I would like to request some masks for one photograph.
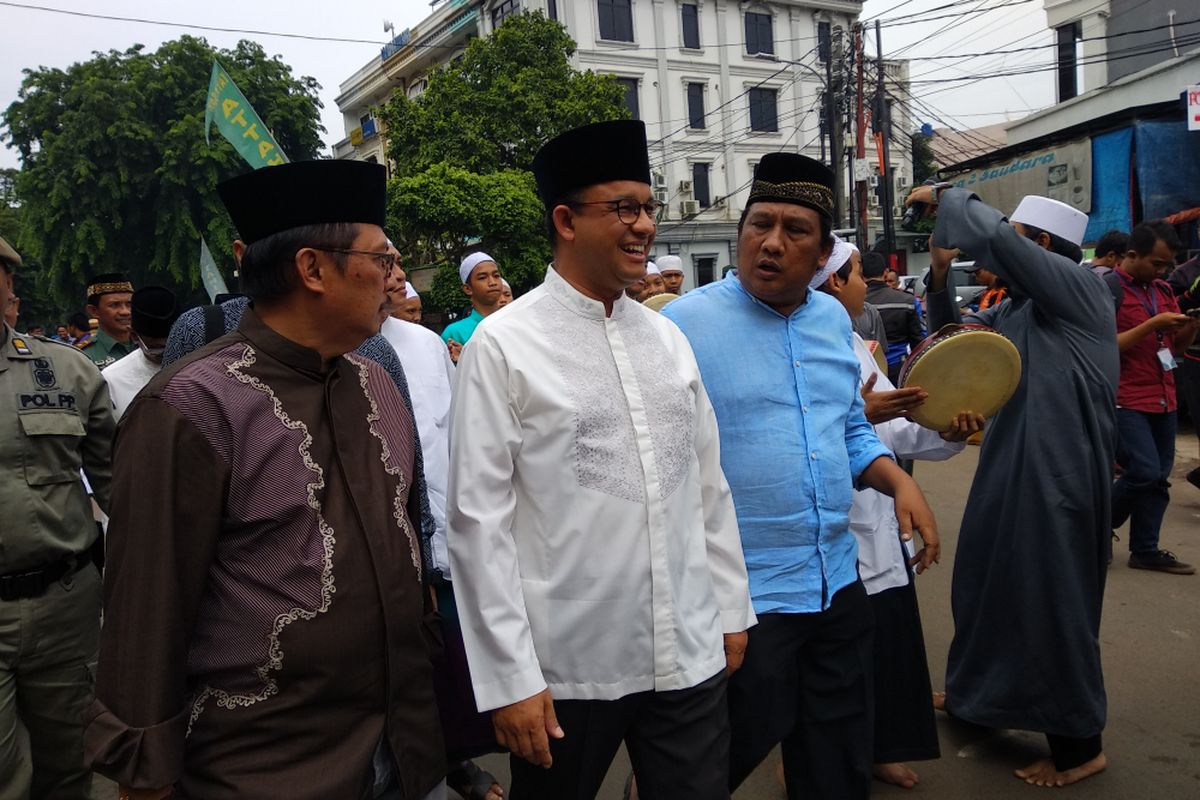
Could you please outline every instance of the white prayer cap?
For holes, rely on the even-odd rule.
[[[656,263],[652,261],[647,261],[646,268],[646,275],[657,274],[661,274],[660,270]]]
[[[506,279],[502,278],[501,279],[503,287],[507,289],[511,292],[512,290],[511,286]]]
[[[1065,203],[1042,196],[1029,195],[1024,197],[1010,218],[1010,222],[1019,222],[1056,235],[1076,245],[1082,244],[1088,221],[1088,215]]]
[[[411,282],[406,282],[406,299],[418,298],[421,297]]]
[[[670,272],[682,272],[682,260],[679,256],[671,255],[660,256],[657,262],[658,267],[661,273]]]
[[[814,289],[822,286],[832,274],[841,269],[849,260],[854,252],[858,251],[857,247],[834,234],[833,238],[834,242],[831,253],[825,265],[814,274],[809,285]]]
[[[486,262],[491,262],[495,263],[495,259],[483,252],[476,252],[465,257],[460,264],[459,272],[462,283],[468,283],[472,271],[480,264]]]

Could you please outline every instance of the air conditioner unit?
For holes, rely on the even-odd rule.
[[[664,188],[654,190],[654,198],[659,203],[666,204],[670,198],[669,191]]]
[[[896,178],[896,186],[900,189],[906,189],[909,185],[909,178],[904,175],[898,175]]]
[[[868,179],[868,186],[871,188],[877,188],[879,185],[879,175],[871,175]]]
[[[686,195],[691,195],[692,191],[692,181],[688,180],[682,180],[679,184],[679,193]]]
[[[665,189],[667,185],[666,176],[662,173],[656,171],[653,175],[653,186],[657,189]]]
[[[694,200],[684,200],[680,202],[680,210],[681,216],[685,218],[695,216],[700,213],[700,209],[698,201]]]

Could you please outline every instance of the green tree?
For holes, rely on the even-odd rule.
[[[380,112],[388,139],[388,154],[399,175],[415,174],[441,161],[479,173],[508,169],[528,170],[536,152],[545,141],[567,130],[590,122],[629,117],[622,103],[623,91],[613,76],[577,71],[569,62],[577,47],[563,26],[539,12],[510,15],[492,36],[472,41],[460,60],[429,75],[427,90],[413,100],[399,92]]]
[[[527,287],[540,280],[551,251],[544,233],[542,209],[532,175],[522,170],[504,170],[482,175],[441,162],[420,173],[393,180],[389,188],[389,231],[404,255],[405,268],[440,267],[435,274],[432,289],[423,296],[423,307],[439,311],[463,307],[465,300],[456,266],[468,245],[478,245],[499,261],[505,278],[515,287]]]
[[[399,92],[379,113],[389,157],[395,167],[389,210],[393,234],[408,266],[440,268],[423,305],[434,312],[462,308],[465,302],[457,272],[457,263],[467,248],[477,242],[500,261],[501,270],[518,292],[540,280],[551,254],[542,223],[543,211],[529,170],[537,150],[549,139],[569,129],[593,122],[627,118],[622,89],[613,76],[574,69],[569,62],[576,46],[563,27],[539,12],[512,14],[492,36],[472,41],[459,61],[431,73],[426,91],[413,100]]]
[[[918,185],[927,179],[936,175],[937,167],[936,160],[930,144],[931,137],[924,134],[919,129],[911,133],[911,147],[913,167],[913,184]]]
[[[199,237],[205,236],[218,263],[231,264],[232,225],[215,191],[215,184],[248,169],[231,146],[218,134],[206,145],[203,128],[206,93],[213,58],[219,59],[293,160],[316,158],[321,147],[317,81],[308,77],[297,78],[279,57],[268,57],[260,45],[244,40],[231,50],[215,49],[203,39],[185,36],[147,54],[141,45],[100,54],[64,69],[46,68],[27,70],[17,100],[4,112],[5,138],[20,154],[23,166],[15,182],[21,206],[24,250],[41,265],[44,284],[67,309],[79,307],[89,273],[124,270],[136,284],[161,283],[192,303],[205,299],[199,287]]]

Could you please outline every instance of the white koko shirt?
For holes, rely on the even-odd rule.
[[[724,667],[723,634],[744,631],[755,622],[731,494],[720,467],[717,423],[687,339],[671,322],[622,295],[607,318],[601,303],[583,296],[550,268],[542,285],[482,322],[459,358],[453,404],[448,519],[453,582],[478,708],[486,711],[529,698],[548,686],[556,699],[616,699],[637,691],[687,689],[713,676]]]
[[[855,490],[850,513],[850,527],[857,541],[859,574],[869,595],[908,584],[907,554],[912,552],[912,543],[903,544],[899,537],[899,525],[895,515],[893,499],[873,489]],[[964,449],[965,443],[948,443],[935,432],[902,417],[873,426],[877,436],[898,458],[934,461],[946,460]],[[894,389],[885,372],[880,371],[874,357],[859,334],[853,333],[855,353],[859,360],[861,381],[865,383],[873,373],[877,377],[874,391],[890,391]]]
[[[389,317],[383,323],[380,333],[391,344],[402,364],[408,385],[422,451],[426,488],[435,527],[432,543],[435,563],[447,579],[451,578],[446,541],[446,509],[449,449],[451,391],[454,378],[454,366],[445,343],[437,334],[417,324]]]
[[[102,377],[106,380],[114,407],[114,417],[119,421],[135,397],[161,369],[161,365],[150,361],[139,347],[119,360],[102,369]]]

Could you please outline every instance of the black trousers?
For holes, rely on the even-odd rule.
[[[1093,759],[1102,752],[1102,738],[1100,734],[1084,739],[1046,734],[1056,770],[1065,771],[1079,766]]]
[[[837,592],[826,612],[805,614],[761,614],[750,633],[744,666],[732,676],[729,688],[731,742],[730,753],[730,787],[735,788],[763,761],[775,745],[781,742],[788,797],[792,800],[849,800],[869,798],[872,773],[873,711],[872,643],[874,622],[872,610],[861,580]]]
[[[723,671],[692,688],[672,691],[636,693],[613,701],[585,700],[555,701],[555,713],[566,737],[549,740],[553,766],[546,770],[513,755],[510,759],[512,781],[509,795],[512,800],[592,800],[596,795],[623,740],[636,774],[639,797],[645,800],[729,800],[728,779],[729,732],[726,676]]]

